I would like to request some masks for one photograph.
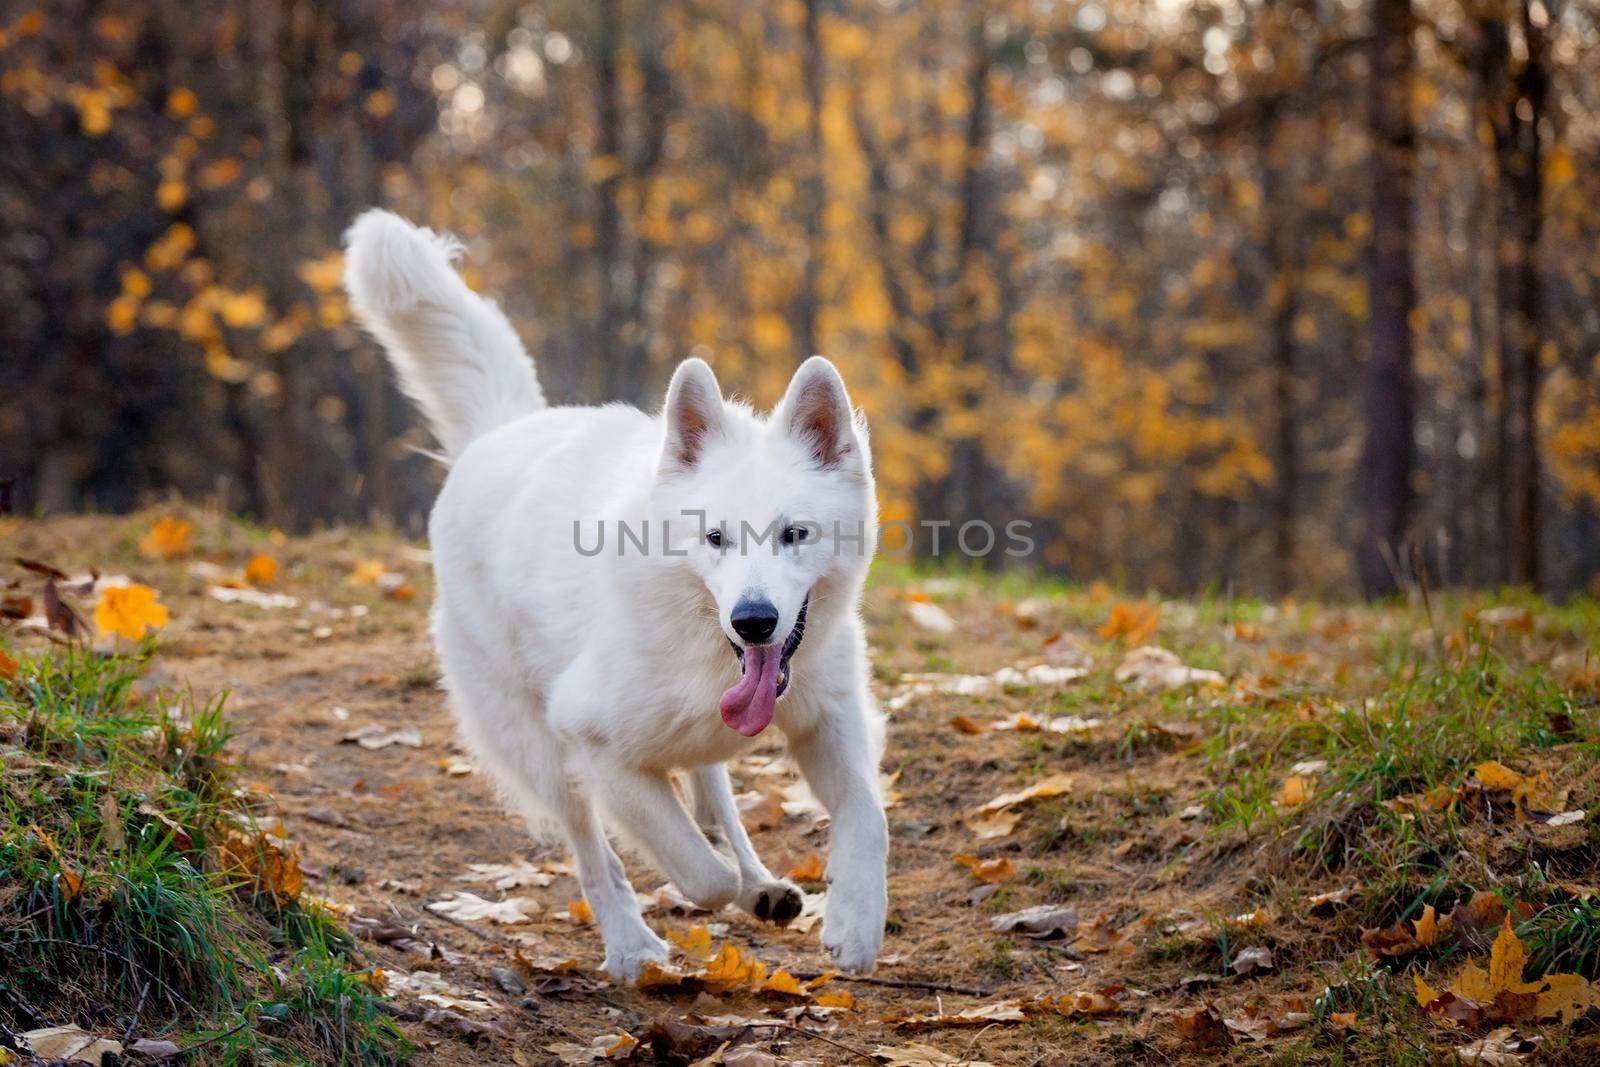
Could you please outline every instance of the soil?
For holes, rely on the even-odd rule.
[[[1005,1064],[1208,1061],[1227,1055],[1180,1037],[1174,1020],[1214,1004],[1221,1015],[1292,996],[1315,998],[1338,965],[1327,946],[1358,956],[1359,932],[1336,917],[1304,937],[1237,913],[1339,887],[1337,877],[1291,883],[1265,837],[1207,832],[1194,807],[1212,787],[1184,711],[1203,696],[1155,696],[1067,684],[969,696],[915,695],[891,713],[885,770],[891,774],[890,922],[879,970],[867,981],[836,977],[826,988],[853,993],[854,1010],[807,1018],[757,1044],[787,1061],[865,1062],[877,1046],[927,1045],[954,1056]],[[698,1015],[775,1015],[790,1005],[750,993],[723,996],[616,986],[597,971],[604,952],[595,927],[562,916],[579,892],[572,876],[509,891],[543,905],[529,924],[451,922],[424,907],[462,888],[496,900],[494,888],[459,881],[471,863],[555,862],[565,858],[559,841],[538,841],[500,805],[485,773],[450,774],[461,761],[426,628],[430,579],[424,550],[391,535],[337,532],[273,543],[214,517],[199,517],[195,539],[221,567],[237,567],[251,550],[272,553],[281,575],[267,590],[296,597],[297,607],[267,608],[218,602],[187,560],[141,563],[130,544],[144,528],[137,520],[74,520],[25,528],[17,550],[70,567],[121,565],[159,589],[173,613],[151,672],[157,684],[191,686],[197,701],[225,691],[243,782],[271,796],[315,893],[340,911],[410,928],[452,954],[442,961],[363,941],[363,950],[389,974],[434,970],[454,989],[480,992],[495,1008],[466,1015],[503,1033],[459,1034],[406,992],[393,1003],[424,1064],[550,1063],[552,1048]],[[1096,596],[1074,608],[1011,604],[998,589],[961,581],[938,596],[959,629],[941,634],[909,622],[908,607],[930,587],[886,574],[873,583],[866,606],[882,700],[904,693],[906,672],[991,672],[1008,665],[1088,663],[1103,671],[1107,646],[1093,633],[1108,607]],[[658,933],[713,922],[717,936],[771,967],[809,976],[829,970],[816,929],[782,930],[731,908],[716,915],[647,914]],[[1048,1014],[985,1026],[906,1029],[885,1019],[1112,987],[1124,1010],[1099,1019]],[[1067,793],[1021,805],[1017,829],[993,840],[978,839],[965,820],[985,800],[1060,772],[1071,776]],[[826,830],[803,812],[751,835],[770,868],[781,873],[826,850]],[[991,929],[995,915],[1042,903],[1070,905],[1078,911],[1080,938],[1037,941]],[[508,968],[532,986],[514,952],[530,957],[576,957],[580,981],[545,981],[543,993],[508,994],[491,971]],[[733,766],[736,790],[774,793],[795,777],[762,771],[782,750],[776,738]],[[1275,969],[1249,978],[1225,977],[1224,954],[1259,941],[1277,954]],[[990,729],[1016,713],[1100,721],[1072,734]],[[343,738],[369,725],[418,732],[421,744],[368,749]],[[1011,876],[991,887],[952,859],[1009,860]],[[1266,644],[1227,648],[1229,675],[1266,658]],[[627,858],[635,889],[652,891],[664,882],[645,860]],[[380,560],[394,577],[370,586],[349,581],[363,560]],[[975,734],[951,724],[958,714],[980,727]],[[1264,1045],[1234,1050],[1270,1056]]]

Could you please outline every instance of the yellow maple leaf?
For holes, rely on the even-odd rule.
[[[836,992],[819,994],[814,999],[814,1003],[820,1007],[853,1009],[853,995],[847,991]]]
[[[93,615],[95,627],[102,633],[114,633],[133,641],[143,637],[147,630],[160,630],[169,620],[168,609],[157,602],[158,593],[150,587],[138,584],[123,586],[108,586],[102,590]]]
[[[1592,1009],[1600,1008],[1600,983],[1592,983],[1577,974],[1558,974],[1545,977],[1545,987],[1538,995],[1536,1002],[1536,1011],[1539,1018],[1555,1019],[1569,1025]]]
[[[1419,945],[1429,947],[1437,943],[1441,933],[1434,908],[1430,905],[1426,905],[1420,918],[1414,922],[1414,938]]]
[[[667,938],[675,944],[691,959],[702,962],[711,959],[714,955],[711,945],[711,937],[708,927],[702,923],[682,932],[668,931]]]
[[[745,986],[759,988],[765,978],[765,966],[758,961],[744,956],[735,946],[725,943],[717,954],[696,977],[712,992],[726,992]]]
[[[192,526],[191,522],[170,517],[164,517],[156,522],[152,527],[138,542],[139,551],[144,557],[173,559],[189,551]]]
[[[1510,791],[1515,789],[1523,783],[1524,776],[1496,761],[1487,761],[1472,768],[1472,772],[1482,786],[1488,789]]]
[[[570,901],[567,910],[569,916],[575,923],[587,924],[593,922],[593,913],[585,898],[580,897],[575,901]]]
[[[269,585],[276,581],[278,568],[275,559],[264,554],[256,554],[251,556],[244,566],[244,575],[247,581],[254,585]]]
[[[803,998],[807,995],[806,991],[796,979],[780,967],[770,975],[761,985],[761,991]]]

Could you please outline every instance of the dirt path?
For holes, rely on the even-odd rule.
[[[389,563],[423,594],[401,602],[315,574],[276,587],[300,600],[296,607],[272,609],[216,602],[193,576],[164,584],[176,619],[163,639],[156,677],[190,684],[199,698],[226,690],[244,780],[276,798],[284,828],[299,851],[313,892],[353,914],[416,930],[421,939],[441,945],[451,962],[370,945],[387,972],[435,971],[457,992],[476,992],[496,1009],[466,1016],[499,1025],[510,1037],[461,1038],[413,1020],[407,1027],[438,1063],[540,1062],[551,1058],[546,1046],[621,1032],[637,1034],[655,1020],[677,1020],[689,1014],[758,1016],[789,1005],[745,993],[709,999],[684,992],[642,992],[607,984],[596,969],[603,954],[597,930],[557,916],[578,893],[575,878],[503,892],[459,880],[472,864],[561,861],[560,842],[536,842],[499,805],[485,775],[448,773],[449,764],[465,766],[437,680],[426,624],[426,567],[398,562],[390,547]],[[1132,892],[1163,860],[1120,851],[1116,861],[1025,859],[1016,840],[975,841],[961,818],[981,800],[1029,780],[1037,767],[1072,768],[1084,795],[1146,793],[1152,788],[1089,748],[1062,762],[1052,740],[1029,745],[1019,762],[1017,734],[964,734],[947,726],[952,711],[973,711],[971,699],[932,694],[896,711],[885,766],[893,780],[890,929],[877,982],[834,982],[854,996],[854,1010],[802,1021],[840,1045],[787,1032],[764,1044],[791,1058],[830,1062],[912,1038],[876,1021],[889,1016],[960,1010],[1017,995],[1057,994],[1124,981],[1123,954],[1084,955],[1058,943],[1043,947],[993,935],[988,920],[1003,907],[1082,896],[1100,899],[1116,925],[1148,913]],[[816,930],[780,930],[731,909],[714,916],[657,910],[647,918],[659,932],[703,924],[767,966],[809,976],[828,970]],[[922,1034],[922,1043],[1001,1063],[1049,1062],[1072,1046],[1104,1040],[1095,1024],[1045,1018],[1019,1026]],[[811,814],[780,815],[773,800],[753,806],[753,839],[771,868],[784,872],[826,853],[826,828]],[[576,957],[589,980],[553,995],[508,996],[490,970],[513,967],[508,948],[533,957]],[[965,642],[961,669],[991,671],[1037,649],[1043,635],[1019,630],[987,607]],[[492,900],[506,895],[535,898],[543,909],[528,925],[453,924],[424,907],[465,888]],[[950,642],[887,623],[880,627],[879,676],[944,663]],[[768,743],[733,768],[738,790],[777,796],[797,778]],[[951,862],[961,852],[1011,858],[1020,884],[984,885]],[[342,739],[363,728],[416,732],[416,741],[369,748]],[[875,591],[871,615],[885,620],[900,614],[896,588]],[[628,860],[636,889],[648,893],[664,881],[646,862]],[[1001,710],[1026,711],[1038,701],[1000,696]],[[348,547],[317,566],[341,573]]]
[[[1446,910],[1489,884],[1507,894],[1576,893],[1596,877],[1590,830],[1508,816],[1503,796],[1484,807],[1462,785],[1466,744],[1552,775],[1573,808],[1594,802],[1579,744],[1596,703],[1589,654],[1598,623],[1588,608],[1535,623],[1525,608],[1498,608],[1496,651],[1561,679],[1568,692],[1511,686],[1474,654],[1438,661],[1447,684],[1429,690],[1438,714],[1464,714],[1432,739],[1442,754],[1433,778],[1396,781],[1383,796],[1440,786],[1459,799],[1465,845],[1407,862],[1406,835],[1373,834],[1358,775],[1352,801],[1304,802],[1334,749],[1325,739],[1356,728],[1373,775],[1403,759],[1408,735],[1383,736],[1381,721],[1337,718],[1385,685],[1412,692],[1398,647],[1465,647],[1463,632],[1444,633],[1419,611],[1252,605],[1244,622],[1226,605],[1114,603],[1098,591],[1042,596],[1029,587],[877,574],[866,605],[878,697],[891,712],[885,768],[891,805],[890,916],[880,969],[871,982],[835,978],[820,991],[852,994],[848,1010],[770,993],[619,987],[603,979],[599,932],[569,912],[579,893],[559,843],[535,843],[455,746],[426,628],[429,571],[424,551],[389,536],[342,533],[277,541],[212,516],[195,518],[206,556],[150,563],[132,550],[150,518],[31,524],[17,550],[77,568],[119,568],[159,589],[173,612],[150,673],[158,685],[192,685],[197,701],[225,691],[243,780],[271,797],[316,895],[347,916],[373,960],[402,987],[392,1004],[429,1063],[458,1064],[580,1062],[584,1049],[623,1033],[674,1051],[658,1062],[684,1063],[715,1052],[720,1028],[756,1017],[784,1021],[752,1044],[778,1060],[733,1056],[727,1063],[855,1062],[1020,1064],[1243,1060],[1381,1062],[1455,1041],[1418,1016],[1403,959],[1377,967],[1363,953],[1363,931],[1413,919],[1423,898]],[[826,828],[806,806],[775,739],[731,766],[757,848],[775,872],[809,868],[826,855]],[[736,911],[690,915],[658,902],[645,916],[663,934],[708,925],[711,941],[802,979],[827,971],[816,928],[779,930]],[[256,550],[278,560],[278,580],[253,593],[293,598],[276,606],[222,601],[217,588]],[[426,908],[465,889],[491,901],[523,897],[529,922],[453,921]],[[1143,687],[1116,674],[1145,640],[1182,651],[1156,670],[1215,669],[1184,684]],[[463,881],[470,865],[523,863],[538,884],[506,888]],[[1004,916],[1049,904],[1061,937],[994,928]],[[646,863],[628,860],[635,888],[649,894],[664,882]],[[1557,880],[1515,890],[1531,859]],[[904,1018],[976,1010],[989,1013],[931,1026]],[[373,748],[346,739],[362,730],[399,735]],[[1503,736],[1490,732],[1513,711],[1526,721]],[[954,628],[923,618],[936,603]]]

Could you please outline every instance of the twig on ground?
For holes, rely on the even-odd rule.
[[[868,1053],[815,1031],[787,1022],[773,1024],[776,1028],[789,1031],[824,1042],[849,1053],[869,1063],[877,1063],[877,1059]],[[760,1024],[764,1029],[767,1024]]]
[[[249,1024],[249,1015],[241,1015],[239,1022],[229,1030],[219,1033],[188,1047],[150,1061],[150,1065],[176,1062],[206,1047],[221,1041],[243,1030]]]
[[[916,989],[932,992],[947,992],[976,997],[992,995],[993,990],[932,981],[912,979],[897,979],[866,975],[851,975],[834,972],[806,971],[794,971],[792,976],[803,981],[817,978],[826,973],[832,973],[833,980],[876,985],[893,988]]]

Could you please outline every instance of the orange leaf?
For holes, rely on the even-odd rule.
[[[1106,622],[1096,631],[1103,640],[1123,638],[1131,645],[1143,644],[1148,637],[1155,632],[1159,624],[1159,608],[1143,602],[1126,602],[1113,605]]]
[[[9,656],[4,650],[0,648],[0,679],[10,680],[15,677],[19,666],[18,661]]]
[[[269,585],[276,581],[278,568],[276,561],[272,557],[262,554],[255,554],[250,557],[244,568],[244,574],[247,581],[254,585]]]
[[[968,869],[979,881],[991,884],[1005,881],[1014,876],[1014,867],[1009,859],[1002,857],[997,859],[981,860],[972,856],[963,854],[953,857],[953,862]]]
[[[982,727],[965,715],[956,715],[950,719],[950,725],[960,733],[974,735],[983,733]]]
[[[812,853],[788,871],[787,877],[793,881],[813,883],[823,881],[825,877],[825,868],[823,862],[818,854]]]
[[[114,633],[131,640],[140,640],[148,630],[160,630],[169,620],[168,609],[157,602],[159,593],[147,586],[135,584],[125,586],[108,586],[102,590],[93,615],[95,627],[102,633]]]
[[[169,517],[163,517],[137,542],[140,553],[148,558],[171,559],[183,555],[189,550],[192,527],[190,522]]]

